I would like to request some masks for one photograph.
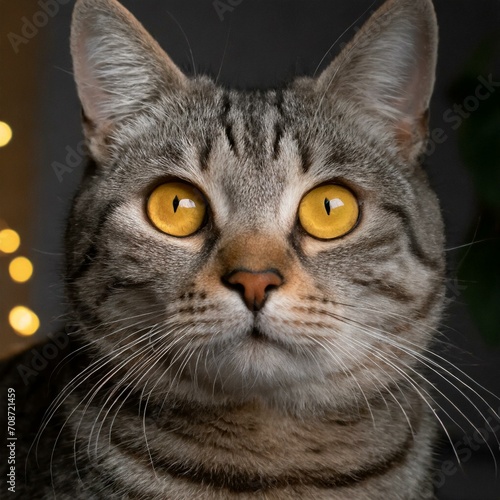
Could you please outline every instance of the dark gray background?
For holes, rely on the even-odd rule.
[[[363,13],[376,7],[368,0],[243,0],[221,20],[211,0],[123,0],[124,4],[132,11],[167,51],[173,60],[189,74],[208,73],[225,85],[242,88],[278,86],[298,74],[312,74],[324,56],[323,68],[362,23]],[[78,102],[72,78],[68,42],[72,4],[70,0],[44,29],[49,39],[39,77],[43,95],[38,113],[40,125],[38,176],[36,180],[38,192],[34,259],[37,272],[33,301],[44,325],[53,324],[43,332],[56,329],[56,319],[64,311],[60,279],[62,231],[71,196],[77,186],[84,163],[78,163],[73,172],[65,174],[60,183],[52,168],[54,162],[64,163],[69,148],[76,150],[81,139]],[[465,60],[469,58],[485,35],[500,31],[500,2],[496,0],[435,0],[440,29],[440,45],[436,93],[432,101],[431,128],[442,127],[450,137],[425,162],[433,186],[439,194],[447,226],[447,248],[451,249],[470,241],[471,230],[478,222],[478,213],[473,184],[458,154],[456,134],[443,119],[443,113],[453,105],[448,92],[451,85],[463,69]],[[453,299],[443,330],[448,342],[460,349],[443,349],[444,353],[488,389],[500,395],[500,351],[485,346],[469,318],[461,296],[452,284],[449,294]],[[436,462],[436,470],[449,472],[439,492],[441,500],[500,500],[500,484],[495,478],[494,460],[484,447],[472,449],[462,472],[454,472],[454,465],[441,462],[450,452],[443,438],[443,456]],[[460,429],[445,418],[456,444],[464,435],[473,437],[473,428],[469,425]],[[458,404],[478,426],[483,426],[481,418],[458,397]],[[438,387],[453,398],[457,395],[438,377]],[[484,391],[479,391],[497,411],[500,403]],[[450,270],[455,267],[454,257],[459,251],[449,250]],[[475,396],[474,402],[486,413],[487,405]],[[348,30],[329,54],[328,50],[344,30]],[[498,453],[498,447],[490,435],[490,441]]]

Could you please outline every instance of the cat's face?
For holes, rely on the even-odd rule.
[[[77,81],[86,119],[86,134],[96,169],[89,172],[75,201],[68,229],[68,291],[85,336],[120,381],[160,397],[172,389],[240,399],[259,397],[298,404],[343,402],[392,383],[406,366],[416,364],[410,351],[418,352],[428,344],[440,315],[443,299],[443,233],[438,203],[416,161],[425,139],[426,113],[432,88],[435,59],[435,22],[429,2],[392,1],[380,10],[360,34],[318,79],[299,79],[284,90],[263,92],[224,91],[206,78],[187,79],[122,8],[112,0],[79,0],[75,11],[72,46]],[[320,186],[341,186],[348,199],[317,197],[327,215],[306,214],[304,198]],[[165,228],[161,204],[171,216],[202,207],[199,214],[180,222],[180,234]],[[328,232],[336,221],[332,200],[340,207],[351,203],[355,214],[339,231]],[[150,208],[160,186],[167,186],[157,214]]]

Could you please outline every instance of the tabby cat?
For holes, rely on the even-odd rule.
[[[439,204],[418,161],[426,145],[429,103],[435,79],[437,25],[431,0],[387,0],[318,78],[300,77],[281,90],[246,91],[226,90],[207,77],[190,78],[182,73],[132,15],[115,0],[77,0],[74,12],[71,47],[90,163],[73,204],[66,236],[66,287],[75,328],[46,388],[40,377],[24,390],[15,369],[9,383],[17,390],[18,421],[26,444],[19,443],[16,494],[19,498],[124,499],[250,499],[419,500],[434,498],[430,476],[435,417],[419,357],[429,346],[442,313],[444,298],[444,236]]]

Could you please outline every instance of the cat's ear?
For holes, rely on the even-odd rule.
[[[84,129],[91,153],[98,160],[105,155],[107,137],[111,134],[114,128],[132,115],[145,109],[163,94],[180,90],[186,86],[187,79],[183,74],[142,26],[128,11],[115,0],[77,0],[73,14],[71,34],[71,49],[75,78],[84,116]]]
[[[343,101],[351,103],[351,110],[363,119],[367,126],[372,126],[375,134],[391,139],[405,159],[414,160],[423,150],[427,136],[429,102],[434,88],[438,33],[436,18],[431,0],[388,0],[367,22],[354,38],[316,81],[317,88],[323,98],[333,98],[344,97]]]

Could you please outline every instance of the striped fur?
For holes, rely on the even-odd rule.
[[[282,90],[238,91],[223,89],[205,77],[185,78],[129,13],[114,0],[77,0],[73,22],[72,45],[76,80],[86,119],[84,123],[92,164],[74,201],[67,232],[67,289],[72,315],[80,327],[72,339],[76,360],[60,378],[61,394],[46,431],[40,433],[39,454],[54,448],[52,474],[34,473],[40,498],[61,498],[206,499],[433,499],[429,475],[434,426],[418,356],[428,348],[442,312],[444,297],[443,230],[439,206],[417,161],[426,139],[427,110],[433,85],[436,54],[436,24],[430,0],[389,0],[318,79],[300,78]],[[208,224],[192,237],[176,238],[161,233],[146,220],[145,203],[151,188],[168,178],[180,178],[199,186],[210,204]],[[340,239],[325,242],[311,238],[297,224],[297,206],[306,192],[319,184],[333,181],[349,186],[362,204],[358,228]],[[248,310],[239,294],[222,283],[221,276],[238,269],[277,269],[284,280],[257,314]],[[48,429],[63,429],[57,443]]]

